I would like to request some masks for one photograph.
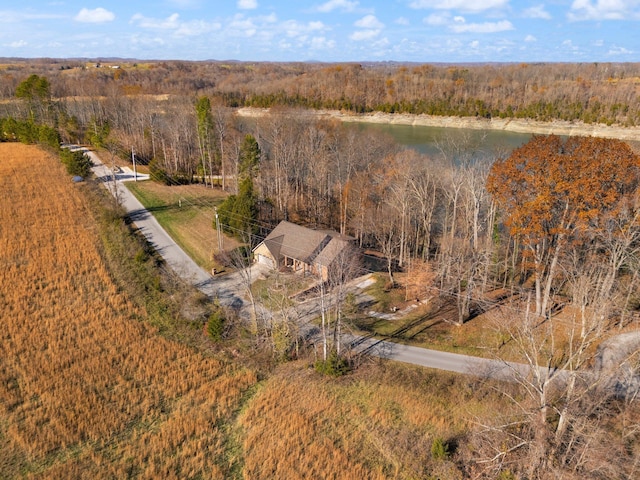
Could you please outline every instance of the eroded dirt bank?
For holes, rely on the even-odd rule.
[[[640,142],[640,127],[631,127],[609,126],[601,124],[585,124],[581,122],[570,122],[562,121],[542,122],[524,119],[508,119],[494,118],[490,119],[470,117],[454,117],[402,114],[390,114],[378,112],[367,114],[355,114],[338,111],[326,110],[315,111],[309,110],[304,114],[321,118],[334,118],[346,122],[358,122],[405,125],[486,130],[500,130],[521,133],[592,136],[608,138],[615,138],[628,141]],[[269,109],[242,108],[237,111],[240,116],[259,117],[270,113]]]

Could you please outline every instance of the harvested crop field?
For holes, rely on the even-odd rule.
[[[199,346],[187,346],[160,335],[148,320],[152,316],[123,288],[119,288],[100,253],[100,226],[88,205],[87,184],[73,184],[56,158],[35,147],[0,142],[0,399],[0,478],[136,478],[140,479],[203,478],[290,479],[317,478],[463,478],[455,458],[433,456],[433,445],[440,441],[453,445],[462,440],[469,428],[469,417],[485,417],[505,405],[493,389],[477,397],[478,384],[468,377],[370,360],[342,379],[327,378],[315,372],[307,359],[261,369],[261,382],[253,370],[242,366],[243,356],[259,353],[255,345],[242,354],[231,345],[225,360],[221,360],[224,346],[211,347],[203,336]]]
[[[99,254],[95,224],[87,209],[81,190],[87,185],[73,184],[56,158],[35,147],[8,143],[0,144],[0,322],[0,470],[2,477],[57,478],[185,478],[189,477],[226,478],[234,466],[221,427],[238,407],[242,395],[256,380],[252,372],[202,355],[185,346],[164,339],[140,319],[146,315],[115,286]]]

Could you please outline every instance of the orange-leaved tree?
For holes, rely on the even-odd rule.
[[[548,136],[534,136],[528,143],[513,151],[509,157],[495,161],[487,181],[487,188],[499,205],[504,221],[511,235],[517,238],[523,250],[523,258],[533,275],[535,283],[536,311],[537,315],[547,315],[550,309],[550,299],[559,261],[568,246],[588,248],[589,240],[603,224],[600,220],[614,216],[622,204],[637,193],[640,175],[640,159],[627,144],[619,140],[588,137],[570,137],[565,139],[552,135]]]

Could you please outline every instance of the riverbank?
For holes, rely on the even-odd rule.
[[[304,114],[320,118],[328,118],[337,119],[344,122],[356,122],[418,126],[468,129],[481,130],[499,130],[517,133],[542,134],[553,134],[567,136],[590,136],[606,138],[614,138],[634,142],[640,142],[640,127],[609,126],[601,124],[585,124],[581,122],[571,122],[561,121],[543,122],[525,119],[458,117],[402,114],[392,114],[377,112],[366,114],[356,114],[331,110],[307,110]],[[254,117],[264,116],[270,113],[269,109],[241,108],[237,110],[239,116]]]

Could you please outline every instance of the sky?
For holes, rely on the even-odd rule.
[[[317,61],[330,62],[365,61],[430,62],[635,62],[640,60],[640,0],[550,0],[542,1],[490,0],[209,0],[99,0],[95,2],[66,0],[32,1],[0,0],[0,57],[103,58],[112,57],[159,60]]]

